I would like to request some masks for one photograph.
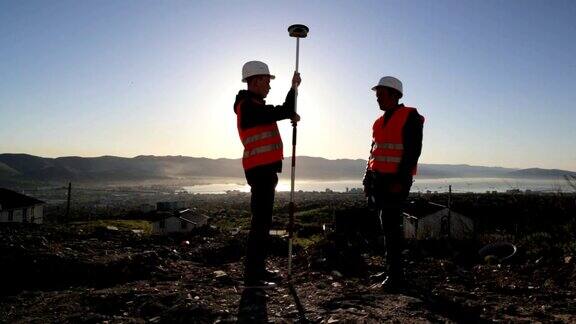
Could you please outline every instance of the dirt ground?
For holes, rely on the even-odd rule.
[[[301,322],[294,299],[285,283],[273,289],[243,289],[242,278],[243,238],[214,230],[206,230],[178,238],[148,236],[131,232],[102,228],[90,231],[67,227],[41,226],[2,226],[0,230],[0,323],[120,323]],[[410,286],[396,293],[384,292],[378,285],[379,279],[371,277],[383,270],[381,257],[363,255],[367,271],[361,276],[352,276],[343,271],[309,266],[312,255],[311,251],[297,250],[293,282],[308,321],[316,323],[359,322],[464,322],[576,322],[576,271],[573,259],[525,261],[508,264],[471,264],[461,266],[446,258],[424,256],[408,257],[407,273]],[[272,254],[268,264],[270,268],[286,272],[285,241],[279,239],[271,246]]]

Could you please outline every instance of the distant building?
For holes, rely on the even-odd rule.
[[[165,202],[157,202],[156,206],[156,210],[159,211],[175,211],[177,210],[186,208],[186,203],[183,201],[169,201]]]
[[[422,201],[424,202],[412,202],[404,214],[404,234],[405,238],[418,240],[450,238],[458,240],[469,239],[473,237],[474,233],[474,221],[470,218],[447,208],[443,205]]]
[[[12,222],[19,223],[32,223],[39,224],[43,223],[43,213],[45,202],[16,192],[8,189],[0,188],[0,223]]]
[[[152,222],[152,234],[164,234],[182,232],[188,232],[195,228],[206,226],[210,217],[198,213],[190,209],[184,209],[171,212],[164,211],[160,211],[156,213]]]

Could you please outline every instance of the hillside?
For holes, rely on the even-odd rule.
[[[111,156],[93,157],[70,157],[46,158],[24,154],[0,154],[0,180],[6,181],[51,182],[73,181],[82,182],[115,182],[132,181],[181,180],[203,178],[242,178],[243,174],[240,159],[215,159],[178,156],[140,156],[129,158]],[[472,177],[493,178],[527,177],[534,178],[551,178],[566,175],[576,175],[576,172],[561,170],[533,169],[520,170],[511,168],[439,164],[420,164],[418,178],[468,178]],[[365,171],[366,161],[361,159],[343,159],[331,160],[317,157],[299,156],[297,162],[297,174],[300,179],[360,179]],[[289,173],[289,159],[285,159],[283,177],[287,177]]]

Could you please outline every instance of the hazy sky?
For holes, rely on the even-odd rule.
[[[0,5],[0,153],[26,153],[48,157],[113,155],[130,157],[138,155],[175,155],[238,158],[242,152],[232,106],[237,91],[246,86],[240,82],[243,62],[256,59],[266,61],[276,76],[267,102],[280,105],[289,87],[295,59],[295,40],[285,31],[291,23],[304,23],[310,27],[310,37],[301,41],[301,71],[303,80],[299,98],[299,144],[297,154],[333,158],[368,158],[372,123],[380,113],[371,87],[384,75],[395,75],[405,83],[404,104],[415,107],[426,117],[422,163],[461,163],[493,166],[558,168],[576,170],[576,1],[309,1],[102,1],[1,0]],[[290,155],[290,123],[284,120],[280,127],[286,143],[285,155]]]

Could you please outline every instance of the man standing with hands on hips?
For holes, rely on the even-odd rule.
[[[278,120],[289,119],[296,123],[301,119],[295,111],[295,91],[301,82],[300,74],[295,72],[292,79],[292,86],[286,97],[285,101],[281,106],[266,105],[265,99],[270,89],[270,80],[275,78],[270,72],[266,64],[259,61],[251,61],[244,64],[242,71],[242,82],[247,83],[247,90],[239,90],[234,105],[234,111],[237,116],[237,126],[239,135],[244,148],[242,163],[247,181],[251,188],[251,226],[248,238],[244,277],[246,286],[265,286],[280,279],[279,275],[266,269],[265,263],[274,202],[275,190],[278,180],[277,173],[282,172],[283,146],[277,124]]]
[[[375,91],[380,110],[384,111],[384,115],[380,116],[373,125],[372,144],[366,172],[363,181],[365,193],[371,203],[375,204],[385,237],[386,249],[386,262],[388,266],[388,273],[383,285],[384,290],[392,291],[402,287],[405,283],[405,279],[401,253],[404,241],[402,207],[409,193],[417,167],[418,160],[421,153],[424,117],[420,115],[415,108],[407,107],[399,102],[403,95],[403,87],[401,81],[391,76],[387,76],[380,79],[378,84],[371,89]]]

